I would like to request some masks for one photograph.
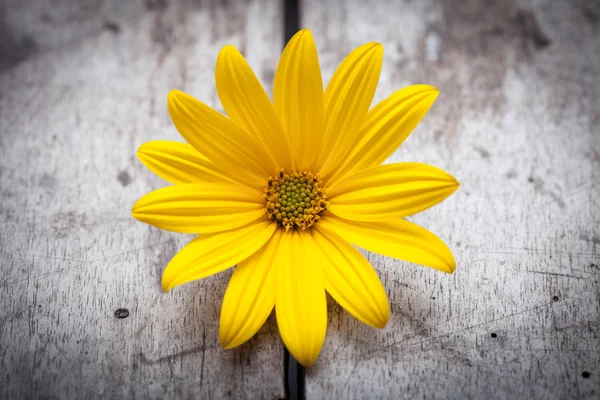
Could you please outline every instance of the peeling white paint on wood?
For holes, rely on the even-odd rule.
[[[388,327],[378,331],[363,325],[331,303],[328,336],[318,363],[307,372],[307,399],[317,398],[542,398],[547,399],[596,398],[600,392],[600,319],[599,315],[600,243],[600,202],[597,195],[600,184],[600,112],[597,106],[600,92],[600,64],[599,9],[596,3],[583,1],[404,1],[304,1],[302,25],[313,30],[326,80],[349,50],[369,40],[385,44],[384,65],[376,100],[381,100],[393,91],[412,83],[429,83],[441,89],[441,96],[419,127],[390,161],[417,161],[430,163],[449,171],[463,183],[459,191],[443,203],[411,219],[439,235],[452,247],[459,266],[453,276],[372,254],[368,255],[387,288],[392,312]],[[427,39],[434,31],[438,38],[438,58],[432,60]]]
[[[154,139],[181,140],[169,119],[165,100],[169,89],[182,89],[220,109],[214,86],[214,65],[220,47],[231,42],[245,52],[260,78],[270,82],[283,43],[281,10],[268,1],[238,2],[169,2],[164,0],[128,1],[83,1],[25,2],[9,0],[2,9],[2,59],[0,75],[0,303],[0,398],[54,398],[59,399],[124,398],[283,398],[283,350],[274,321],[270,321],[250,342],[232,351],[223,350],[218,343],[218,315],[229,272],[162,293],[159,282],[164,265],[191,238],[152,228],[133,220],[129,211],[135,200],[147,192],[165,185],[134,157],[139,144]]]

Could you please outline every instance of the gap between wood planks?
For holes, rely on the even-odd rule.
[[[284,346],[284,376],[285,398],[291,400],[305,400],[305,372],[303,366],[299,364]],[[284,18],[284,37],[283,48],[292,37],[300,28],[300,21],[299,0],[283,0]]]

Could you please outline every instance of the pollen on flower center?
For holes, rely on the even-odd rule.
[[[296,226],[304,230],[313,225],[320,217],[319,215],[321,211],[325,210],[328,204],[327,198],[318,176],[308,172],[286,174],[282,168],[277,178],[269,178],[268,184],[265,188],[266,204],[265,211],[269,218],[276,221],[279,225],[284,227],[286,231]]]

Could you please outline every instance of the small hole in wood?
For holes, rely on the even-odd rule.
[[[585,371],[582,373],[582,377],[587,379],[588,378],[590,377],[590,373],[586,371]]]
[[[554,296],[553,295],[552,300],[556,302],[557,300],[558,302],[559,298],[558,296]]]
[[[491,333],[491,337],[494,338],[498,337],[497,336],[497,334],[495,333]]]
[[[116,318],[121,319],[127,318],[129,316],[129,312],[127,309],[121,308],[122,309],[117,309],[114,314]]]

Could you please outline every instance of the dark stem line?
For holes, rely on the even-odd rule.
[[[284,382],[286,399],[293,400],[305,400],[305,373],[304,369],[284,347]],[[300,19],[299,0],[283,0],[284,16],[284,46],[300,28]]]

